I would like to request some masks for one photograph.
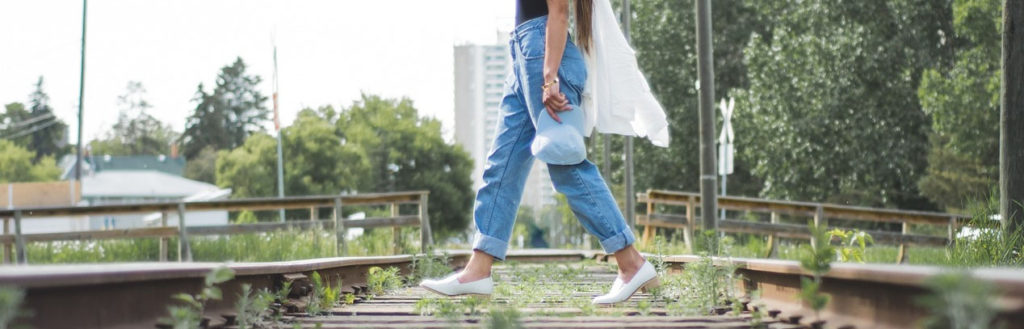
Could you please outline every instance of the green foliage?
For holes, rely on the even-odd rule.
[[[637,52],[637,60],[648,81],[653,93],[666,110],[672,141],[668,149],[653,146],[645,140],[636,139],[634,159],[644,159],[635,163],[635,182],[637,191],[653,188],[692,191],[699,190],[698,127],[698,95],[693,83],[697,78],[697,65],[694,2],[671,0],[632,1],[631,43]],[[743,61],[744,51],[752,34],[762,33],[769,25],[771,16],[760,15],[757,8],[765,2],[748,0],[715,0],[711,13],[713,22],[712,37],[714,45],[715,94],[718,99],[731,96],[737,88],[746,88],[749,84],[747,64]],[[734,195],[756,195],[762,188],[760,178],[751,176],[749,168],[760,159],[739,158],[735,159],[736,173],[728,179],[728,191]],[[612,137],[612,177],[605,177],[609,182],[622,181],[622,138]],[[734,122],[741,121],[742,109],[738,106]],[[738,130],[737,137],[746,133],[742,130]],[[602,168],[610,165],[601,163]]]
[[[313,271],[311,278],[311,280],[313,287],[313,292],[311,296],[309,304],[307,306],[307,313],[312,316],[321,314],[335,306],[340,298],[341,281],[337,287],[332,287],[329,281],[326,281],[322,279],[318,272]]]
[[[59,157],[68,152],[66,140],[67,125],[61,120],[54,118],[35,123],[32,127],[22,131],[22,133],[28,133],[30,137],[30,144],[25,146],[30,150],[36,153],[33,161],[38,162],[48,156],[55,157]],[[30,117],[35,118],[46,115],[53,115],[54,111],[49,104],[49,97],[43,89],[43,78],[41,75],[35,85],[35,89],[30,96]]]
[[[199,294],[193,295],[185,293],[179,293],[171,297],[184,305],[178,306],[172,306],[168,307],[169,317],[160,319],[158,322],[169,325],[176,329],[191,329],[199,327],[204,313],[206,303],[212,300],[222,300],[222,291],[217,285],[230,280],[234,277],[234,271],[226,266],[222,266],[214,269],[204,277],[204,284]]]
[[[801,290],[799,294],[800,299],[806,303],[813,311],[814,309],[816,316],[826,306],[829,300],[829,296],[820,293],[820,288],[821,282],[817,280],[805,277],[801,277]]]
[[[194,159],[202,149],[212,145],[216,150],[230,149],[240,146],[250,135],[263,130],[262,125],[268,119],[269,111],[264,104],[268,98],[259,91],[258,86],[262,79],[256,75],[247,75],[247,65],[238,57],[232,64],[221,68],[216,80],[216,85],[211,93],[207,93],[204,86],[200,83],[193,99],[197,104],[192,114],[188,117],[185,130],[182,136],[183,153],[187,159]]]
[[[515,307],[498,307],[498,308],[490,308],[487,316],[486,328],[493,329],[519,329],[524,327],[521,321],[522,314]]]
[[[212,145],[208,145],[201,150],[197,155],[192,158],[187,160],[186,163],[183,174],[186,178],[205,182],[213,184],[216,184],[216,177],[217,169],[216,165],[218,157],[218,152]]]
[[[923,72],[918,94],[923,110],[930,115],[933,135],[929,158],[928,174],[919,182],[922,193],[944,208],[952,210],[964,209],[968,200],[984,200],[998,180],[999,131],[998,126],[999,120],[1001,0],[955,0],[952,7],[955,36],[950,36],[955,60],[949,62],[945,61],[934,63],[931,68]]]
[[[820,277],[830,270],[830,265],[836,254],[835,249],[830,243],[831,239],[831,235],[825,226],[816,225],[812,222],[808,222],[808,226],[812,237],[812,243],[804,247],[804,255],[800,261],[802,268],[810,272],[816,277]]]
[[[865,262],[866,249],[868,244],[874,244],[873,238],[865,232],[858,230],[852,230],[848,231],[836,228],[829,231],[828,234],[830,243],[834,238],[839,238],[840,242],[838,253],[842,262],[848,262],[852,260],[861,263]]]
[[[0,138],[8,140],[19,146],[26,148],[31,147],[31,136],[24,130],[31,127],[23,127],[26,120],[32,119],[32,114],[26,109],[24,104],[19,102],[5,104],[4,112],[0,113]]]
[[[126,93],[118,97],[118,102],[120,109],[118,120],[102,139],[97,139],[90,142],[89,146],[92,154],[99,155],[166,155],[170,153],[170,147],[179,138],[178,134],[169,126],[146,112],[152,107],[144,98],[145,89],[140,82],[129,81]]]
[[[25,291],[22,289],[14,287],[0,287],[0,329],[14,328],[13,322],[19,318],[27,317],[32,315],[31,311],[27,311],[21,308],[25,298]]]
[[[995,302],[998,293],[993,285],[977,279],[965,272],[952,272],[936,275],[928,279],[925,284],[933,293],[916,299],[916,303],[931,313],[921,321],[921,328],[934,329],[976,329],[1001,328],[1005,325],[994,321],[997,314]]]
[[[268,317],[270,312],[270,307],[275,298],[274,294],[270,293],[266,289],[262,289],[254,293],[253,292],[250,284],[243,284],[241,287],[242,290],[237,299],[236,304],[236,324],[239,329],[246,329],[259,327],[264,325],[264,318]]]
[[[441,136],[440,123],[437,119],[420,117],[409,99],[394,100],[364,94],[362,99],[340,112],[329,106],[302,110],[293,124],[283,129],[283,156],[286,160],[284,171],[285,191],[287,195],[334,194],[342,193],[421,190],[431,191],[429,213],[433,232],[442,236],[463,230],[468,223],[473,196],[470,177],[472,163],[465,152],[458,146],[446,144]],[[217,185],[232,188],[235,197],[268,196],[276,194],[276,141],[272,136],[257,133],[236,148],[219,154],[216,167]]]
[[[58,180],[61,172],[57,166],[52,156],[45,156],[35,160],[36,156],[32,152],[25,149],[8,140],[0,139],[0,183],[25,182],[36,182],[53,181]]]
[[[418,254],[414,255],[410,267],[410,271],[409,282],[418,282],[426,278],[440,277],[453,271],[449,265],[451,259],[446,251],[439,255],[434,254],[430,249],[424,254]]]
[[[420,116],[412,101],[404,98],[399,100],[381,98],[377,96],[363,95],[361,100],[338,113],[334,124],[342,141],[357,148],[368,162],[367,170],[358,174],[361,181],[358,185],[358,191],[381,191],[430,190],[429,216],[434,235],[443,236],[463,231],[468,224],[474,196],[471,179],[472,163],[467,153],[460,146],[446,144],[441,135],[441,125],[437,119]],[[326,110],[328,118],[334,118]]]
[[[765,181],[763,197],[910,208],[928,207],[919,196],[916,185],[925,168],[926,160],[928,121],[915,97],[921,70],[935,61],[944,60],[943,42],[937,30],[950,31],[942,16],[948,16],[948,3],[918,0],[845,2],[838,0],[814,0],[798,2],[766,2],[760,9],[763,15],[771,17],[772,25],[766,34],[754,35],[744,53],[750,87],[736,93],[737,102],[735,120],[738,144],[747,146],[738,149],[738,158],[753,164],[752,173]]]
[[[369,267],[367,283],[370,293],[376,295],[381,295],[391,290],[399,288],[403,285],[402,279],[398,273],[399,269],[396,267],[388,267],[386,270],[375,266],[370,268]]]
[[[821,293],[820,288],[822,281],[822,276],[830,270],[831,265],[831,261],[835,256],[835,249],[831,244],[832,235],[824,225],[817,225],[812,222],[808,223],[812,238],[812,243],[805,250],[803,258],[800,261],[802,268],[812,273],[812,278],[801,277],[801,291],[798,296],[815,312],[816,318],[820,319],[820,312],[827,304],[829,300],[828,296]]]
[[[1019,227],[1013,232],[1005,232],[1000,226],[1000,222],[992,219],[994,214],[998,213],[998,197],[993,195],[988,202],[981,204],[974,204],[969,210],[972,214],[971,220],[965,225],[961,226],[958,233],[953,242],[947,249],[947,258],[950,265],[961,267],[1003,266],[1012,266],[1017,267],[1024,266],[1024,253],[1020,248],[1024,243],[1024,227]],[[972,234],[962,234],[968,231]]]

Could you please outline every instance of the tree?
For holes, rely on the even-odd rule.
[[[471,178],[472,162],[467,153],[459,146],[445,143],[441,135],[441,125],[437,119],[420,117],[411,100],[404,98],[400,100],[384,99],[377,96],[363,95],[361,100],[340,112],[335,124],[343,142],[358,147],[368,160],[368,172],[358,186],[360,191],[382,191],[427,190],[431,191],[429,214],[434,233],[444,236],[463,231],[468,225],[474,197]]]
[[[51,117],[48,119],[43,119],[33,124],[29,127],[25,127],[23,131],[31,135],[31,143],[29,149],[35,152],[35,160],[37,162],[46,156],[59,156],[68,152],[66,139],[67,125],[55,117],[52,109],[49,104],[49,97],[43,89],[44,83],[43,77],[39,77],[35,85],[35,89],[30,96],[30,119],[46,117]]]
[[[331,115],[333,109],[327,107],[318,112],[310,109],[302,110],[292,125],[283,129],[284,177],[286,195],[338,194],[344,192],[355,192],[361,179],[366,176],[366,160],[357,147],[343,141],[337,134]],[[252,136],[240,147],[230,151],[221,151],[217,159],[216,169],[217,185],[234,189],[233,195],[237,197],[264,197],[277,195],[276,162],[276,139],[266,134],[260,133]]]
[[[33,160],[36,155],[24,148],[8,140],[0,139],[0,183],[23,182],[52,181],[59,179],[61,170],[56,166],[55,159],[51,156],[44,156],[38,161]]]
[[[953,21],[955,34],[950,36],[954,48],[955,60],[952,64],[941,62],[923,72],[918,93],[922,108],[931,117],[932,139],[927,172],[919,183],[922,193],[941,207],[953,211],[966,208],[965,202],[989,199],[988,194],[992,191],[998,179],[999,136],[1000,38],[1000,0],[958,0],[953,3]]]
[[[5,105],[5,112],[0,114],[0,138],[9,140],[22,147],[29,147],[31,143],[31,136],[21,131],[27,127],[22,123],[31,118],[31,114],[27,111],[23,103],[13,102]]]
[[[767,32],[755,35],[744,52],[750,87],[737,93],[736,125],[739,150],[738,158],[752,164],[752,173],[766,182],[762,194],[767,197],[864,205],[927,209],[932,207],[918,192],[917,183],[924,172],[928,145],[928,118],[917,103],[916,92],[921,73],[931,63],[948,60],[948,47],[942,36],[949,35],[948,2],[920,0],[847,2],[836,0],[814,0],[799,2],[767,2],[760,9],[764,17],[774,17],[774,22]]]
[[[632,20],[631,28],[632,44],[637,52],[638,63],[645,74],[653,92],[666,110],[672,142],[669,148],[660,148],[639,140],[634,148],[636,191],[653,188],[694,191],[699,188],[697,91],[693,88],[697,77],[695,20],[693,2],[669,0],[632,1]],[[763,33],[769,21],[763,20],[756,9],[760,2],[748,0],[715,0],[712,12],[716,83],[715,94],[724,97],[732,96],[733,90],[748,86],[747,70],[743,61],[743,50],[752,34]],[[750,175],[747,159],[737,158],[735,174],[728,179],[729,194],[756,196],[761,189],[761,179]],[[621,168],[621,139],[615,137],[613,145],[612,168]],[[621,181],[622,171],[617,169],[608,180]],[[736,145],[741,148],[747,145]]]
[[[200,151],[198,155],[191,159],[187,160],[185,166],[183,174],[185,178],[216,184],[216,164],[218,157],[218,151],[213,148],[213,146],[207,146]]]
[[[263,80],[257,75],[247,75],[245,71],[247,67],[241,58],[237,58],[233,64],[223,67],[216,80],[216,85],[211,94],[205,91],[203,84],[199,84],[193,100],[198,104],[193,113],[187,120],[185,131],[181,138],[184,146],[183,153],[188,159],[195,158],[203,148],[211,145],[218,150],[235,148],[243,144],[251,134],[263,131],[262,124],[268,120],[269,111],[264,104],[267,98],[255,88]]]
[[[146,112],[152,106],[144,99],[145,89],[140,82],[129,81],[126,93],[118,97],[118,103],[121,108],[118,121],[106,135],[103,139],[94,140],[89,144],[93,154],[123,155],[157,155],[170,153],[170,146],[179,138],[177,133],[171,127]]]

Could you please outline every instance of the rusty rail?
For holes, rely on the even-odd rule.
[[[811,239],[810,232],[806,225],[789,224],[780,222],[780,215],[806,217],[816,224],[828,226],[830,219],[901,224],[900,232],[872,230],[867,231],[877,243],[899,245],[897,262],[905,262],[907,248],[912,245],[944,246],[952,241],[958,225],[967,219],[965,215],[931,212],[860,207],[821,203],[785,201],[731,196],[719,196],[718,207],[725,210],[769,214],[769,222],[759,222],[731,219],[719,219],[718,228],[722,232],[768,235],[768,257],[774,254],[778,238]],[[643,226],[642,242],[649,243],[659,228],[682,229],[685,244],[692,250],[692,234],[697,228],[696,212],[700,205],[700,195],[695,193],[657,190],[637,194],[638,203],[647,203],[647,213],[636,215],[637,225]],[[910,232],[910,224],[919,224],[944,227],[945,236],[914,234]],[[683,214],[660,212],[658,205],[684,207]]]
[[[15,286],[26,290],[25,309],[31,310],[35,316],[25,319],[32,328],[152,328],[159,317],[167,315],[167,306],[176,304],[171,295],[182,293],[196,293],[202,288],[204,275],[223,264],[198,262],[188,263],[149,263],[46,265],[9,266],[0,267],[0,286]],[[409,274],[413,255],[366,257],[341,257],[280,262],[236,263],[225,265],[235,271],[235,278],[220,286],[223,291],[223,300],[209,302],[206,308],[206,316],[219,319],[221,314],[234,313],[234,306],[240,293],[242,284],[249,284],[254,289],[280,289],[286,275],[297,274],[311,275],[315,270],[333,286],[340,286],[342,292],[351,292],[366,286],[368,268],[375,266],[385,268],[393,266],[399,268],[402,275]],[[596,257],[594,252],[558,250],[511,250],[506,259],[522,262],[577,261]],[[451,266],[461,267],[467,262],[471,251],[448,251]]]
[[[828,328],[914,328],[929,312],[916,304],[917,299],[930,293],[923,283],[929,278],[952,269],[933,266],[837,263],[823,277],[821,292],[830,295],[830,301],[821,315],[826,320]],[[715,265],[735,265],[742,279],[737,285],[740,290],[748,295],[755,290],[760,292],[760,297],[771,310],[779,312],[776,316],[794,322],[806,324],[814,321],[814,313],[806,308],[800,300],[801,276],[811,276],[801,268],[799,262],[767,259],[713,258]],[[981,268],[967,271],[973,278],[995,286],[1000,295],[994,297],[997,316],[1006,323],[1024,323],[1024,271],[1018,268]],[[690,255],[664,257],[664,261],[675,270],[683,270],[688,263],[699,261],[699,257]]]
[[[18,263],[23,264],[28,262],[25,244],[29,242],[133,238],[160,238],[160,260],[165,262],[168,238],[178,237],[178,259],[182,261],[192,261],[191,250],[188,240],[190,235],[224,235],[272,231],[286,228],[305,229],[320,227],[334,229],[336,254],[347,255],[347,244],[344,238],[345,229],[351,228],[394,227],[395,240],[398,238],[398,226],[420,226],[421,250],[426,251],[431,243],[431,232],[428,213],[428,191],[401,192],[343,195],[305,196],[277,198],[256,198],[204,201],[163,202],[57,207],[34,207],[7,209],[0,209],[0,218],[4,218],[5,229],[13,220],[14,232],[0,235],[0,242],[4,247],[4,262],[9,264],[13,248]],[[31,234],[22,234],[22,221],[40,217],[151,213],[162,213],[161,226],[140,228]],[[310,209],[311,217],[309,221],[290,221],[278,223],[236,224],[229,225],[189,227],[184,224],[185,214],[190,211],[224,210],[228,211],[251,210],[274,210],[278,209]],[[343,218],[341,212],[342,206],[363,206],[368,205],[385,205],[391,208],[391,216],[352,220]],[[403,204],[417,204],[417,214],[401,215],[397,209]],[[318,208],[331,208],[332,215],[330,220],[317,220],[315,216]],[[177,227],[166,226],[169,213],[176,213],[179,219]]]
[[[37,315],[23,320],[35,328],[151,328],[158,317],[166,315],[166,307],[174,302],[171,296],[178,293],[195,293],[202,288],[204,274],[223,264],[211,263],[151,263],[91,265],[44,265],[0,267],[0,286],[15,286],[26,290],[25,307]],[[828,328],[912,328],[929,311],[916,306],[915,299],[930,293],[923,284],[929,278],[948,269],[930,266],[834,264],[831,271],[823,276],[822,292],[831,295],[831,300],[822,314]],[[403,275],[410,274],[413,255],[373,257],[345,257],[279,262],[226,264],[236,272],[235,278],[221,286],[224,299],[207,304],[206,315],[213,319],[232,313],[242,284],[249,284],[255,289],[279,289],[281,284],[297,274],[309,275],[314,271],[344,292],[358,291],[366,286],[368,268],[397,266]],[[743,279],[736,282],[741,292],[760,291],[760,301],[776,320],[803,327],[814,319],[799,301],[800,277],[806,275],[797,262],[776,260],[714,258],[714,264],[735,266]],[[969,272],[974,278],[996,286],[1000,296],[995,296],[998,318],[1008,323],[1022,323],[1024,319],[1024,272],[1020,269],[974,269]],[[521,262],[569,262],[589,259],[612,261],[612,255],[592,251],[546,250],[511,250],[506,259]],[[662,256],[670,271],[685,270],[687,264],[700,260],[695,255]],[[464,266],[471,254],[469,250],[448,251],[453,268]],[[664,319],[663,327],[679,324],[677,318]]]

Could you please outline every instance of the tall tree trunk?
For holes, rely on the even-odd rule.
[[[1005,228],[1010,232],[1015,232],[1020,227],[1024,226],[1024,166],[1024,85],[1022,81],[1024,77],[1024,0],[1005,0],[1003,17],[1002,70],[1001,99],[1000,167],[1000,211]]]

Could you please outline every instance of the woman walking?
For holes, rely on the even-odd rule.
[[[608,294],[594,298],[594,304],[609,304],[625,301],[641,288],[657,286],[658,282],[654,267],[645,260],[633,245],[635,238],[596,166],[586,159],[584,138],[595,126],[598,131],[652,137],[656,145],[667,146],[667,131],[663,113],[636,67],[635,58],[617,29],[608,0],[575,0],[577,44],[570,41],[568,30],[569,0],[517,0],[516,27],[509,38],[513,69],[505,83],[505,93],[500,106],[502,115],[484,173],[484,185],[477,193],[473,217],[478,231],[473,242],[473,253],[464,270],[439,280],[425,280],[419,285],[440,294],[450,296],[471,294],[488,295],[494,290],[490,273],[493,262],[505,258],[526,179],[535,157],[546,163],[555,189],[566,195],[570,208],[588,232],[599,238],[602,248],[615,256],[620,271]],[[624,63],[610,63],[624,54],[629,54]],[[604,76],[587,78],[589,68]],[[612,91],[625,95],[610,97],[598,93]],[[624,73],[617,73],[622,66],[630,69]],[[632,104],[621,106],[623,100]]]

